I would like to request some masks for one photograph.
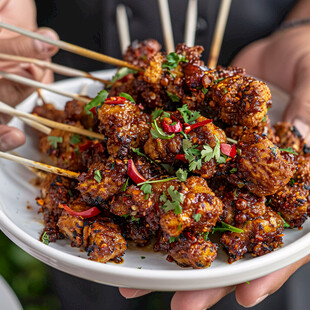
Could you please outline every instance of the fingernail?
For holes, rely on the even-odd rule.
[[[132,298],[139,297],[148,293],[152,292],[153,291],[140,290],[136,290],[131,293],[133,294],[128,294],[126,297],[126,299],[130,299]]]
[[[34,40],[34,44],[37,51],[44,53],[48,53],[53,50],[56,48],[52,45],[48,44],[48,43],[37,40]],[[37,31],[37,33],[46,37],[54,40],[58,39],[55,33],[52,31],[44,29],[42,29]]]
[[[13,149],[21,145],[21,139],[16,139],[16,134],[14,133],[8,132],[1,136],[0,137],[0,150],[5,152]]]
[[[264,300],[264,299],[268,297],[269,294],[265,294],[267,295],[264,295],[260,297],[252,304],[248,306],[245,307],[248,308],[249,308],[254,306],[258,304]]]

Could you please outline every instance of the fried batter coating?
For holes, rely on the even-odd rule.
[[[218,110],[220,118],[225,122],[232,125],[239,125],[249,127],[249,128],[257,126],[262,120],[265,115],[270,104],[271,94],[269,89],[266,84],[251,77],[237,75],[233,77],[227,78],[215,85],[211,87],[211,93],[210,91],[211,100],[209,104],[212,109]]]
[[[89,256],[89,259],[95,261],[103,263],[120,258],[125,252],[127,248],[127,244],[126,241],[122,235],[120,229],[117,224],[113,223],[110,219],[99,219],[89,225],[85,230],[84,234],[84,238],[88,240],[86,250]]]
[[[128,101],[122,104],[103,104],[98,110],[98,117],[100,121],[99,129],[107,136],[107,150],[111,156],[122,158],[128,156],[128,153],[131,147],[138,147],[144,144],[148,137],[150,126],[148,123],[148,118],[146,114],[142,112],[138,106]]]
[[[179,266],[184,267],[192,267],[196,269],[205,268],[209,267],[215,259],[217,255],[217,246],[210,241],[205,241],[202,236],[196,235],[198,236],[190,238],[182,237],[171,244],[169,249],[168,254],[167,260],[172,260],[176,262]]]
[[[238,186],[244,186],[253,193],[260,197],[274,194],[286,185],[293,176],[295,169],[295,165],[284,158],[277,147],[266,137],[262,137],[254,133],[249,132],[243,136],[238,145],[241,151],[241,154],[236,162],[237,172],[229,176],[229,180],[234,184]]]
[[[229,232],[225,232],[222,236],[220,240],[228,254],[229,255],[228,262],[232,263],[242,258],[245,253],[251,253],[252,256],[261,256],[274,250],[282,244],[283,221],[281,217],[275,212],[271,208],[267,207],[265,212],[262,216],[247,221],[241,228],[243,229],[243,233]]]
[[[278,142],[279,147],[283,148],[287,148],[292,147],[298,154],[303,155],[304,153],[304,149],[308,149],[307,148],[305,140],[295,126],[294,126],[289,123],[285,122],[280,122],[274,125],[275,131],[276,136],[277,136],[279,141]]]
[[[105,163],[96,163],[90,166],[87,173],[83,173],[78,177],[79,183],[77,189],[80,191],[83,198],[88,204],[101,205],[110,197],[111,197],[120,191],[122,187],[125,183],[127,178],[127,166],[124,161],[118,160],[110,159]]]
[[[154,39],[146,39],[148,40],[138,41],[136,40],[131,43],[128,47],[123,57],[125,61],[126,61],[132,64],[141,68],[146,68],[149,63],[149,59],[151,59],[156,53],[160,51],[161,47],[160,43]]]
[[[192,176],[185,182],[180,183],[179,187],[174,188],[185,197],[182,205],[182,211],[180,214],[176,214],[175,210],[166,211],[161,214],[160,219],[160,225],[162,230],[171,236],[178,236],[184,229],[189,227],[199,233],[207,232],[211,230],[213,226],[215,226],[222,212],[223,206],[221,200],[215,196],[215,195],[208,186],[207,182],[203,178]]]

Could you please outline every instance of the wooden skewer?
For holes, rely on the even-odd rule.
[[[168,2],[168,0],[158,0],[159,8],[160,12],[161,22],[163,30],[165,45],[167,53],[170,53],[174,51],[175,47],[174,48],[174,43],[172,27],[171,23],[170,12]]]
[[[105,139],[105,136],[101,134],[84,129],[53,121],[36,115],[30,114],[20,111],[17,110],[10,107],[8,109],[8,105],[2,102],[0,102],[0,112],[3,113],[10,114],[8,115],[26,118],[40,123],[52,128],[56,128],[62,130],[78,134],[89,137],[91,137],[102,140]]]
[[[21,62],[32,63],[37,65],[43,68],[47,68],[50,69],[55,72],[66,76],[77,77],[83,77],[98,81],[104,84],[107,84],[111,82],[111,81],[101,79],[94,76],[87,72],[68,67],[37,59],[20,56],[12,55],[1,53],[0,54],[0,59],[11,60]]]
[[[71,178],[76,178],[80,175],[79,173],[68,170],[63,169],[53,166],[48,165],[38,162],[21,157],[10,154],[4,152],[0,152],[0,158],[2,158],[7,159],[26,166],[52,173],[60,175]]]
[[[88,103],[92,100],[81,96],[77,94],[66,91],[61,90],[46,84],[26,78],[15,74],[3,72],[4,71],[0,71],[0,75],[9,80],[32,87],[36,88],[40,88],[48,90],[48,91],[62,95],[66,97],[72,98],[76,100],[81,101],[85,103]]]
[[[130,37],[128,21],[126,10],[126,7],[122,4],[121,4],[117,6],[116,10],[116,14],[117,26],[120,43],[122,53],[124,54],[130,44]]]
[[[139,67],[135,66],[125,61],[121,60],[105,55],[99,53],[85,48],[80,47],[76,45],[59,40],[55,40],[44,36],[34,32],[2,22],[0,22],[0,27],[32,38],[58,47],[64,50],[89,58],[114,65],[122,67],[127,67],[139,71],[144,71]]]
[[[26,168],[34,174],[41,179],[44,179],[46,175],[42,170],[37,170],[39,169],[35,168],[29,166],[25,166]],[[21,157],[22,157],[21,155],[14,151],[10,151],[9,153],[14,156]]]
[[[217,64],[220,51],[225,30],[229,13],[231,4],[231,0],[222,0],[217,20],[215,28],[214,36],[212,41],[208,63],[208,68],[212,68],[216,67]]]
[[[185,32],[184,41],[187,46],[194,46],[195,42],[196,29],[197,23],[198,0],[189,0],[188,3],[187,14],[186,19]]]

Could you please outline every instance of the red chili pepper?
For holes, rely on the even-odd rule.
[[[73,210],[66,204],[59,204],[71,215],[76,216],[80,216],[86,218],[90,218],[95,216],[101,213],[101,209],[100,211],[97,207],[93,207],[87,210],[79,212],[77,212]]]
[[[236,154],[236,148],[235,143],[232,147],[230,144],[226,144],[224,143],[220,145],[220,149],[223,154],[231,157],[234,158]]]
[[[187,126],[185,128],[184,133],[186,134],[190,132],[192,130],[198,127],[201,127],[213,121],[211,120],[213,119],[206,119],[206,120],[199,122],[196,123],[192,125],[186,124]]]
[[[114,105],[120,104],[124,104],[124,103],[129,101],[125,98],[123,97],[119,97],[119,96],[117,97],[110,97],[106,99],[104,103],[107,104],[116,104]]]
[[[97,114],[97,106],[94,107],[89,110],[89,111],[93,113],[94,116],[98,115]]]
[[[177,160],[180,160],[184,162],[187,162],[185,156],[185,154],[179,154],[175,156],[176,161]]]
[[[92,146],[93,142],[89,140],[88,141],[81,145],[79,145],[79,148],[80,152],[83,152],[87,150]]]
[[[129,159],[128,162],[128,168],[127,173],[130,178],[137,184],[147,181],[138,171],[134,164],[133,160],[131,159]]]
[[[168,133],[172,133],[181,132],[183,130],[181,122],[176,117],[172,116],[171,115],[171,119],[172,119],[176,122],[178,122],[174,125],[169,125],[164,121],[163,120],[164,132]]]

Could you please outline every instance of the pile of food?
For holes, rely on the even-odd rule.
[[[141,73],[125,68],[120,68],[108,87],[88,104],[74,100],[67,102],[63,111],[58,110],[51,104],[46,103],[33,109],[33,113],[61,122],[105,134],[105,140],[97,140],[55,129],[49,136],[40,135],[40,151],[50,156],[56,166],[78,172],[79,176],[77,180],[50,174],[42,182],[41,195],[37,201],[44,216],[45,228],[41,238],[45,242],[66,238],[71,241],[71,245],[87,251],[90,259],[99,262],[120,261],[126,250],[128,240],[140,247],[152,244],[154,251],[166,252],[168,261],[174,261],[181,267],[206,268],[215,260],[219,246],[227,252],[229,263],[239,260],[247,253],[258,256],[268,253],[281,246],[284,228],[301,228],[307,218],[310,199],[310,151],[296,128],[286,123],[279,123],[272,127],[266,113],[271,106],[271,95],[266,83],[245,75],[245,70],[237,67],[219,67],[210,69],[200,60],[203,50],[201,46],[188,47],[184,44],[179,44],[174,52],[167,55],[155,40],[132,43],[124,56],[125,60],[142,68]],[[213,242],[217,234],[219,243]]]

